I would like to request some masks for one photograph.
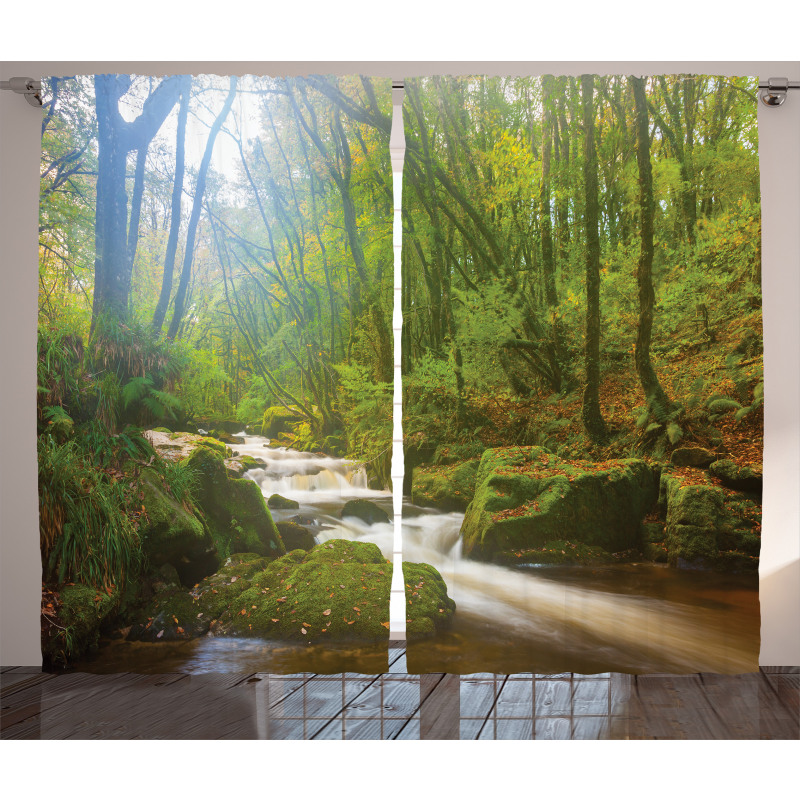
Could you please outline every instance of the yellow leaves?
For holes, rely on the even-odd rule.
[[[384,622],[381,622],[380,624],[387,629],[390,629],[390,622],[388,621]]]
[[[280,620],[277,618],[272,618],[271,621],[275,623],[276,623]]]

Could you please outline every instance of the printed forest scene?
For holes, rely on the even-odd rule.
[[[388,146],[391,123],[391,86],[387,80],[353,76],[300,78],[96,75],[47,79],[42,134],[37,411],[42,582],[42,646],[45,665],[103,671],[183,671],[378,672],[386,669],[393,530],[390,471],[392,439],[392,180]]]
[[[438,575],[405,574],[408,609],[408,666],[410,672],[746,672],[757,668],[759,647],[758,567],[760,550],[763,425],[763,365],[756,79],[699,75],[629,76],[433,77],[406,80],[404,104],[406,147],[403,181],[403,305],[404,559],[429,565]],[[445,625],[416,615],[428,607],[427,592],[441,578],[449,591]]]

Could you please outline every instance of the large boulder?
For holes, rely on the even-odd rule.
[[[266,409],[263,416],[261,430],[261,435],[267,438],[274,438],[278,433],[290,431],[292,424],[301,421],[304,417],[299,413],[280,406],[276,407],[271,407]]]
[[[733,489],[746,492],[761,493],[763,488],[763,474],[761,466],[739,466],[731,460],[724,459],[716,461],[710,465],[709,470],[710,474],[717,478],[726,486]]]
[[[316,541],[313,535],[304,527],[292,521],[277,522],[278,530],[287,552],[298,549],[307,551],[311,549],[316,545]]]
[[[342,540],[331,540],[316,546],[307,553],[297,549],[272,562],[261,572],[252,577],[251,586],[239,596],[220,617],[220,625],[211,630],[230,635],[254,635],[272,638],[316,643],[337,640],[381,640],[389,637],[389,599],[392,568],[375,544]]]
[[[285,551],[274,522],[258,485],[246,478],[231,478],[227,472],[223,455],[217,451],[200,445],[186,458],[186,463],[195,469],[199,478],[198,504],[206,517],[218,549],[222,553],[251,552],[273,557],[281,556]]]
[[[130,641],[166,642],[193,638],[206,634],[212,624],[228,607],[231,602],[250,586],[250,578],[267,566],[270,560],[252,552],[232,555],[219,570],[194,586],[190,591],[167,585],[153,597],[146,609],[139,616],[139,621],[131,626],[127,636]]]
[[[200,578],[213,572],[219,563],[215,542],[209,530],[194,513],[167,493],[159,475],[153,469],[147,468],[140,473],[139,484],[144,512],[140,517],[139,534],[143,551],[150,565],[156,568],[168,563],[175,567],[184,585],[191,585]]]
[[[391,521],[389,515],[374,502],[360,498],[347,501],[343,507],[341,513],[341,517],[344,518],[349,516],[358,518],[370,525],[378,523],[387,523]]]
[[[481,560],[513,561],[519,551],[543,547],[546,543],[564,540],[602,548],[611,553],[633,548],[639,544],[640,524],[657,500],[658,472],[643,460],[631,459],[608,461],[597,463],[564,461],[541,447],[506,447],[485,450],[477,474],[475,495],[467,510],[461,529],[464,555]]]
[[[665,542],[669,564],[676,567],[711,568],[721,570],[745,570],[757,568],[760,550],[760,528],[761,510],[759,505],[748,498],[709,484],[687,484],[678,477],[666,474],[661,477],[660,506],[666,509],[666,535]]]
[[[475,486],[480,460],[476,458],[460,463],[445,465],[435,465],[421,466],[414,470],[412,488],[412,502],[417,505],[437,508],[447,511],[464,511],[471,501],[475,491]]]
[[[456,609],[456,603],[447,595],[447,587],[439,572],[431,564],[403,562],[403,577],[405,585],[406,605],[406,633],[410,640],[431,636],[449,627]]]

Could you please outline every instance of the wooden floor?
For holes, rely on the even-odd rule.
[[[342,675],[202,674],[52,674],[21,667],[3,667],[0,679],[2,739],[583,739],[800,739],[800,670],[795,667],[764,668],[758,673],[729,676],[710,674],[634,676],[616,673],[597,675],[480,674],[463,676],[445,674],[407,675],[404,646],[392,644],[389,671],[379,676],[348,673]]]

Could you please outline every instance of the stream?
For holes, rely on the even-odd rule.
[[[458,608],[450,631],[433,639],[408,645],[409,672],[498,673],[706,672],[735,673],[757,670],[760,622],[757,575],[678,570],[649,563],[602,566],[497,566],[462,558],[459,534],[463,514],[424,509],[406,502],[403,513],[403,560],[428,563],[439,569]],[[179,643],[105,642],[98,654],[77,667],[86,671],[187,672],[380,672],[386,668],[386,645],[306,646],[255,639],[204,637]],[[271,511],[276,522],[296,518],[320,541],[336,538],[374,542],[390,560],[394,533],[393,523],[368,525],[355,518],[339,519],[340,509],[349,498],[368,498],[392,515],[392,493],[368,488],[366,472],[344,459],[268,446],[268,439],[250,435],[234,450],[266,461],[262,468],[250,470],[245,476],[258,484],[266,498],[275,492],[299,502],[300,509]]]

